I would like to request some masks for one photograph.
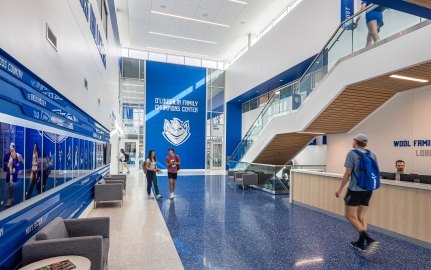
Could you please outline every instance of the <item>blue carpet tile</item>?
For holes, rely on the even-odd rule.
[[[307,208],[289,204],[287,195],[275,195],[252,189],[243,190],[235,186],[223,176],[178,176],[175,200],[168,199],[169,195],[168,178],[159,176],[159,187],[163,197],[158,203],[185,269],[359,269],[431,269],[431,250],[375,231],[370,231],[371,236],[381,241],[380,249],[374,254],[366,257],[350,246],[348,242],[357,240],[357,235],[352,227],[347,222]]]

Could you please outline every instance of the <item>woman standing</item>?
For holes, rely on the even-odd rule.
[[[148,156],[147,160],[145,162],[146,173],[147,183],[147,194],[149,199],[153,199],[153,197],[151,194],[151,188],[153,182],[156,195],[156,199],[160,199],[162,197],[160,193],[159,192],[157,181],[157,174],[160,170],[159,169],[158,171],[156,158],[154,150],[150,150]]]
[[[29,188],[27,193],[26,198],[27,199],[31,198],[35,184],[37,183],[38,172],[39,168],[38,167],[39,163],[38,154],[39,150],[37,144],[35,143],[34,145],[32,158],[30,178],[30,183]]]

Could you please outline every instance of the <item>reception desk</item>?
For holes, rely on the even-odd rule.
[[[431,184],[425,184],[387,180],[382,179],[380,188],[374,191],[367,214],[368,222],[370,225],[424,242],[428,246],[431,242]],[[338,199],[334,196],[339,187],[342,179],[342,174],[337,174],[322,172],[299,170],[291,170],[291,181],[290,202],[313,207],[334,214],[344,216],[344,200],[345,190],[342,196]]]

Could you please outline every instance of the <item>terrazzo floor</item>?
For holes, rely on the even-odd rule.
[[[146,181],[142,172],[133,172],[128,176],[127,185],[127,191],[122,208],[119,203],[107,203],[101,204],[90,212],[89,217],[106,216],[110,216],[110,247],[108,265],[108,270],[131,270],[154,269],[166,269],[179,270],[184,269],[162,216],[156,201],[147,199],[146,194]]]
[[[365,257],[349,245],[349,241],[356,240],[357,235],[347,222],[307,208],[289,204],[287,196],[279,195],[275,196],[258,190],[237,188],[223,176],[218,175],[196,176],[178,176],[175,200],[168,200],[169,191],[166,176],[159,176],[159,187],[164,197],[158,203],[180,258],[185,269],[416,269],[431,269],[431,249],[424,248],[375,231],[370,231],[372,236],[381,241],[381,247],[374,255]]]

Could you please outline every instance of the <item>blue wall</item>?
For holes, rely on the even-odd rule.
[[[166,168],[164,160],[167,155],[167,149],[171,147],[175,149],[175,153],[180,156],[182,169],[205,169],[205,163],[206,99],[206,69],[202,68],[148,61],[146,69],[147,80],[146,85],[146,146],[145,155],[147,156],[150,149],[155,150],[158,158],[158,164],[159,168]]]
[[[241,104],[233,102],[228,102],[226,108],[227,109],[226,116],[226,155],[231,157],[231,155],[240,142],[242,138],[241,139],[242,116]]]

